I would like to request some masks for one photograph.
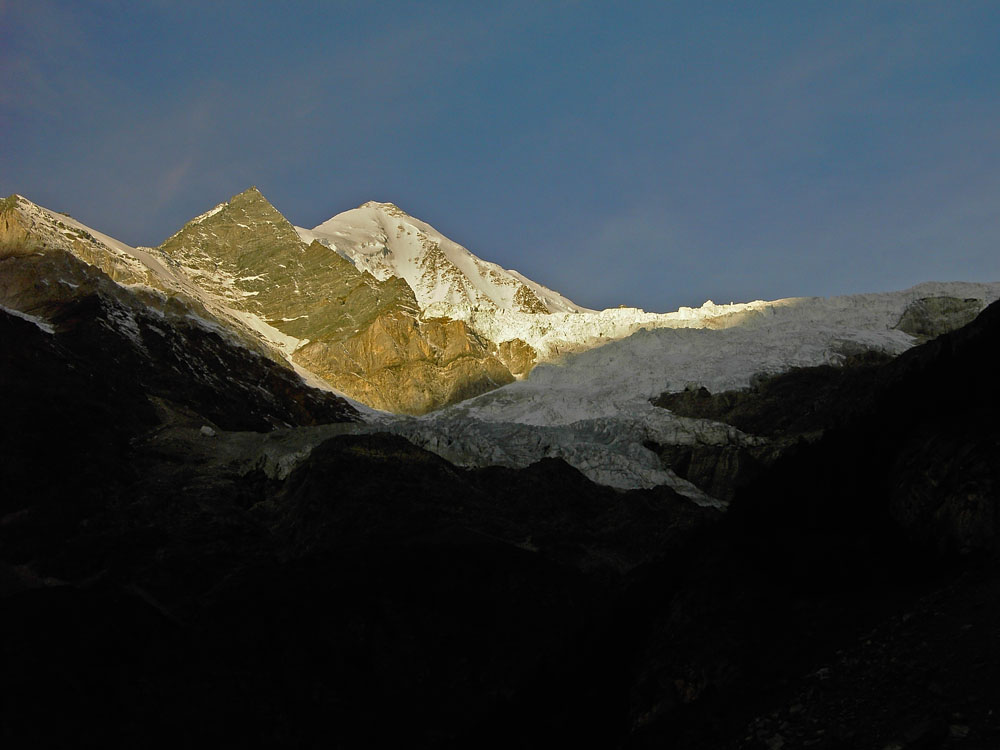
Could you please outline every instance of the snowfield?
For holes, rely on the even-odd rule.
[[[526,424],[568,424],[584,418],[616,416],[665,391],[679,391],[692,384],[716,391],[748,387],[753,375],[779,373],[794,367],[841,363],[846,356],[870,349],[896,355],[913,345],[913,337],[894,328],[908,305],[924,297],[947,296],[994,301],[1000,294],[1000,285],[954,283],[950,284],[924,284],[902,292],[826,298],[802,298],[744,304],[739,311],[718,316],[712,307],[704,317],[658,315],[657,329],[642,329],[630,336],[565,358],[561,363],[538,365],[527,379],[443,410],[490,421],[514,421]],[[581,323],[596,315],[577,315]]]
[[[370,201],[357,208],[339,214],[310,230],[296,227],[300,237],[308,244],[315,240],[333,249],[362,271],[367,271],[380,281],[394,275],[405,279],[414,292],[421,310],[430,316],[448,314],[451,310],[477,308],[511,310],[517,307],[516,295],[522,286],[528,287],[549,312],[582,312],[587,311],[556,292],[496,264],[482,260],[465,248],[444,236],[428,224],[408,215],[393,204]]]

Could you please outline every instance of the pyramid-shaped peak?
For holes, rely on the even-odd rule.
[[[262,202],[271,205],[270,202],[261,192],[256,186],[252,186],[230,198],[230,203],[239,202]]]
[[[225,209],[230,208],[240,211],[247,211],[273,219],[279,216],[284,218],[273,205],[260,191],[255,185],[233,196],[227,201],[219,205],[195,220],[200,221],[216,214]]]
[[[224,231],[232,237],[240,237],[239,242],[244,244],[256,236],[273,238],[280,234],[284,240],[298,244],[299,240],[292,226],[282,214],[264,197],[256,186],[252,186],[190,220],[177,232],[161,244],[161,248],[171,252],[179,246],[190,247],[202,245],[208,233],[214,236],[217,231]]]

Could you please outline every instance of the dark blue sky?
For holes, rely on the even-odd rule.
[[[294,223],[309,227],[369,199],[394,202],[485,258],[512,267],[592,308],[626,303],[663,311],[685,304],[899,289],[924,280],[1000,280],[1000,2],[633,2],[417,3],[387,2],[67,2],[0,0],[0,194],[18,192],[132,244],[157,244],[195,215],[254,183]]]

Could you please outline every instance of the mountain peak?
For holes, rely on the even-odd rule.
[[[160,250],[176,260],[186,263],[192,268],[201,269],[213,291],[225,296],[233,279],[224,278],[225,274],[219,270],[219,263],[233,264],[225,273],[236,273],[248,262],[244,256],[283,254],[299,251],[301,243],[291,224],[260,192],[255,185],[192,219],[160,246]]]
[[[256,186],[252,186],[229,199],[229,204],[255,204],[260,203],[274,207],[270,202],[261,192]]]
[[[358,208],[360,209],[371,208],[377,209],[385,213],[395,217],[405,217],[409,215],[395,204],[390,202],[382,202],[371,200],[361,204]]]
[[[495,263],[485,261],[424,222],[406,213],[395,204],[371,200],[335,216],[310,230],[298,229],[299,236],[308,243],[316,239],[348,260],[359,270],[366,271],[382,281],[394,276],[404,279],[414,293],[422,311],[453,317],[479,310],[498,309],[530,313],[581,312],[585,310],[559,294]]]

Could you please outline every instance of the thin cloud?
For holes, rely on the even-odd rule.
[[[193,158],[189,156],[181,162],[175,165],[162,175],[158,181],[157,192],[157,200],[160,205],[169,202],[184,184],[185,179],[189,174],[194,166],[194,162]]]

